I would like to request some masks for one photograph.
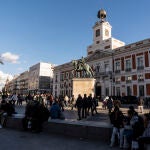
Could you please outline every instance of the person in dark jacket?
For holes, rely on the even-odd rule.
[[[93,115],[92,104],[92,94],[90,94],[87,99],[87,108],[88,106],[87,111],[88,116],[90,111],[91,111],[91,115]]]
[[[109,113],[110,114],[112,110],[113,106],[113,100],[110,96],[109,99],[107,101],[107,106]]]
[[[122,112],[120,111],[118,106],[115,106],[114,110],[110,115],[110,119],[112,126],[113,124],[113,129],[111,139],[111,143],[110,145],[111,147],[114,146],[115,140],[115,135],[119,135],[120,138],[118,138],[119,140],[120,148],[124,147],[123,146],[123,139],[124,125],[124,117]]]
[[[95,111],[96,114],[98,114],[97,109],[98,104],[98,100],[95,95],[92,100],[92,112],[93,116]]]
[[[145,148],[145,144],[150,144],[150,113],[146,113],[145,115],[144,113],[144,125],[145,129],[142,135],[143,136],[141,136],[138,138],[139,150],[144,150]]]
[[[88,114],[88,111],[87,113],[88,110],[87,111],[88,108],[88,99],[86,94],[84,94],[84,97],[82,99],[82,118],[86,118]]]
[[[61,110],[61,109],[59,105],[57,100],[55,100],[50,109],[50,113],[51,119],[56,119],[60,118]]]
[[[37,101],[33,100],[33,101],[28,102],[27,107],[26,105],[25,116],[22,121],[23,126],[24,130],[30,129],[33,132],[37,133],[42,131],[42,126],[43,122],[47,121],[49,116],[49,112],[47,108],[42,104],[41,104]]]
[[[81,120],[81,110],[83,105],[82,101],[83,103],[82,98],[82,97],[79,93],[77,100],[76,101],[75,107],[77,107],[78,115],[78,120]]]

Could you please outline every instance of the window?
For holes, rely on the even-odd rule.
[[[100,66],[98,66],[100,65],[96,66],[96,73],[99,73],[100,71]]]
[[[144,85],[140,85],[139,88],[139,96],[144,96]]]
[[[131,62],[128,58],[128,60],[126,60],[126,69],[131,69]]]
[[[131,88],[130,86],[127,86],[127,96],[131,96],[132,93]]]
[[[105,64],[105,72],[109,72],[110,71],[109,66],[109,64]]]
[[[131,83],[132,77],[133,76],[127,76],[126,79],[126,83]]]
[[[138,75],[138,81],[144,81],[144,76],[145,75],[142,74]]]
[[[138,71],[139,69],[143,69],[144,67],[143,57],[138,57],[137,60],[137,67]]]
[[[104,47],[105,49],[109,49],[110,47],[110,45]]]
[[[127,80],[130,80],[131,82],[132,78],[131,76],[127,76]]]
[[[60,80],[63,81],[63,74],[60,75]]]
[[[96,41],[96,44],[99,44],[100,42],[101,41]]]
[[[96,37],[100,36],[100,29],[97,29],[96,32]]]
[[[108,86],[105,90],[105,95],[108,96],[109,96],[109,90]]]
[[[120,70],[120,62],[119,61],[115,63],[115,66],[116,70]]]
[[[69,79],[69,74],[70,73],[66,72],[66,79]]]
[[[119,84],[121,80],[120,77],[116,77],[116,84]]]
[[[116,96],[120,96],[120,87],[116,87]]]
[[[55,77],[55,82],[57,82],[57,74]]]

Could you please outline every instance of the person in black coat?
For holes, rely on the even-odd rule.
[[[75,106],[76,108],[77,106],[78,116],[78,120],[81,120],[81,110],[83,105],[82,101],[82,97],[79,93]]]
[[[88,116],[90,111],[91,109],[91,115],[93,115],[92,104],[93,106],[92,101],[92,94],[90,94],[87,99],[87,108],[88,106],[87,111]]]

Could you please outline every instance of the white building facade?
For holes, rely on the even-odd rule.
[[[41,62],[37,64],[30,67],[29,70],[29,77],[28,90],[31,92],[45,92],[47,91],[52,93],[52,89],[53,77],[53,68],[54,66],[52,64],[48,63]]]

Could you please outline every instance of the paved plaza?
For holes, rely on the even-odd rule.
[[[100,140],[97,140],[85,139],[77,137],[75,138],[70,136],[66,136],[58,134],[47,134],[46,132],[42,132],[39,134],[32,133],[28,132],[18,131],[15,130],[2,128],[3,129],[0,129],[1,134],[0,135],[1,140],[0,141],[1,149],[10,150],[10,149],[17,150],[21,150],[19,149],[26,150],[50,150],[48,149],[57,150],[84,150],[82,149],[91,150],[104,150],[102,149],[108,150],[110,149],[115,150],[119,150],[119,147],[115,147],[111,148],[109,146],[109,141],[105,142]],[[71,108],[66,108],[64,112],[66,120],[72,120],[78,122],[84,122],[88,124],[101,123],[109,123],[108,112],[108,110],[101,109],[99,106],[98,110],[98,114],[93,116],[90,116],[86,119],[84,119],[80,121],[77,120],[77,113],[76,109],[72,110],[69,109]],[[22,105],[24,106],[16,106],[16,112],[20,114],[24,114],[25,110],[25,104]],[[123,113],[127,113],[128,105],[124,105],[121,109]],[[147,109],[145,109],[145,113],[146,112],[150,111]]]
[[[87,121],[94,121],[109,122],[108,111],[107,109],[102,109],[102,103],[100,102],[98,107],[97,108],[98,114],[97,114],[93,116],[89,115],[91,116],[89,116],[85,119],[82,120]],[[64,114],[66,119],[69,120],[67,119],[72,120],[77,120],[78,116],[77,115],[77,111],[75,107],[72,111],[70,107],[65,107],[65,109]],[[24,102],[22,106],[18,106],[16,105],[15,109],[17,113],[19,113],[24,114],[25,110],[26,103]],[[125,115],[127,115],[127,111],[130,105],[122,105],[120,109]],[[150,111],[149,107],[148,109],[144,108],[144,113],[148,113]],[[138,110],[137,105],[133,105],[136,111],[138,112]],[[138,114],[141,115],[141,113]]]
[[[109,150],[109,143],[103,142],[96,140],[90,140],[78,138],[69,137],[61,135],[51,134],[48,135],[43,133],[37,134],[35,134],[27,132],[23,132],[7,129],[0,129],[0,146],[1,144],[0,149],[3,150],[26,150],[84,150],[82,149],[91,150]],[[119,148],[117,147],[115,147],[110,149],[114,150],[118,150]]]

